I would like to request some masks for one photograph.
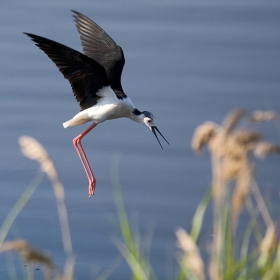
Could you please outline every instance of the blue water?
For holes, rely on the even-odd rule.
[[[39,140],[48,151],[57,168],[61,181],[64,185],[73,245],[76,258],[75,271],[77,279],[95,279],[110,269],[120,254],[114,243],[115,238],[120,238],[120,232],[115,222],[117,218],[111,181],[112,161],[119,159],[118,169],[125,206],[132,224],[142,237],[149,231],[153,232],[150,259],[158,279],[173,279],[177,265],[175,230],[179,227],[188,228],[197,205],[211,183],[211,169],[207,150],[201,158],[193,154],[190,144],[194,129],[200,124],[208,120],[221,123],[225,115],[233,108],[241,107],[249,111],[257,109],[271,109],[280,112],[280,3],[276,1],[190,1],[186,0],[144,1],[94,1],[13,0],[2,1],[0,12],[0,126],[1,130],[0,169],[1,194],[0,199],[0,222],[5,218],[8,212],[37,172],[38,165],[22,156],[17,141],[21,135],[29,135]],[[71,15],[72,9],[82,12],[102,26],[123,49],[126,59],[122,80],[124,90],[140,110],[150,110],[157,118],[158,127],[171,145],[164,145],[163,152],[150,131],[145,127],[124,119],[105,122],[97,127],[82,141],[97,180],[96,196],[88,200],[87,180],[71,140],[87,126],[63,129],[62,123],[75,115],[80,110],[69,85],[46,55],[40,50],[22,32],[31,32],[57,41],[81,51],[79,39]],[[53,257],[59,268],[63,269],[65,259],[54,197],[50,183],[45,178],[17,219],[9,234],[8,239],[23,238],[29,241],[33,246],[46,251]],[[272,197],[275,204],[279,203],[279,157],[271,156],[264,162],[257,161],[257,178],[263,192]],[[124,260],[116,268],[109,279],[129,279],[131,274]],[[262,125],[262,129],[270,141],[280,142],[274,123]],[[6,257],[0,254],[0,279],[8,279]],[[22,275],[20,264],[16,263],[19,280]],[[35,276],[40,279],[42,272],[36,269]]]

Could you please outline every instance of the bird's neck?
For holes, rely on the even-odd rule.
[[[144,124],[143,120],[143,116],[142,112],[137,109],[138,108],[133,108],[131,112],[131,114],[130,119],[134,121],[139,123]]]

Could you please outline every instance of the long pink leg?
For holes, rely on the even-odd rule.
[[[92,125],[83,132],[73,139],[73,144],[76,150],[84,168],[86,174],[89,181],[89,199],[93,194],[94,196],[94,193],[96,185],[96,181],[90,165],[82,145],[81,141],[84,136],[94,128],[97,124],[98,123],[93,123]]]

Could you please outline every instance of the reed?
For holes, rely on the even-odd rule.
[[[279,261],[279,246],[275,224],[270,215],[254,177],[254,163],[251,156],[251,152],[258,158],[263,158],[272,153],[280,154],[280,147],[266,141],[260,132],[250,128],[251,123],[262,123],[279,118],[274,111],[255,111],[251,115],[243,110],[237,109],[228,114],[221,125],[211,122],[207,122],[201,125],[195,130],[192,142],[192,148],[197,153],[201,153],[203,146],[207,145],[211,154],[212,174],[213,214],[213,240],[211,246],[208,274],[209,278],[214,280],[225,279],[278,279],[266,277],[280,277],[280,270],[277,270]],[[240,213],[245,205],[251,219],[244,234],[241,247],[236,238]],[[266,233],[261,237],[261,241],[254,236],[261,226],[261,221],[257,218],[259,214],[262,218],[266,227]],[[247,122],[247,126],[238,126],[242,118]],[[235,184],[232,192],[228,186],[232,180]],[[196,278],[192,277],[188,279],[204,279],[204,277]],[[248,244],[255,244],[253,249]],[[255,199],[255,205],[251,200]]]
[[[53,162],[44,148],[37,140],[29,136],[23,136],[19,138],[19,143],[23,154],[30,159],[38,162],[41,170],[35,177],[31,183],[7,216],[0,229],[0,252],[14,251],[18,252],[24,262],[28,264],[32,267],[34,263],[42,266],[45,280],[55,279],[60,280],[69,280],[73,279],[74,267],[74,257],[72,251],[72,245],[66,208],[64,200],[64,187],[60,182]],[[10,228],[17,216],[28,201],[42,180],[44,174],[48,177],[52,185],[56,201],[58,212],[64,249],[66,256],[66,260],[65,269],[63,274],[59,271],[51,258],[40,250],[34,248],[25,240],[4,241]],[[28,279],[32,280],[34,277],[32,273],[29,273]]]

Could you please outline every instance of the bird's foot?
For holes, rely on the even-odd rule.
[[[93,197],[95,189],[96,185],[96,181],[95,180],[91,180],[89,183],[89,197],[90,199],[92,195]]]

